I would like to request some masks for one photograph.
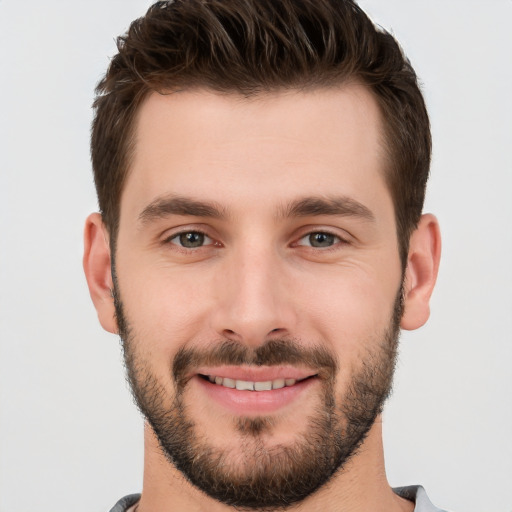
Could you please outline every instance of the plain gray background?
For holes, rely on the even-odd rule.
[[[140,490],[142,479],[142,422],[125,384],[117,337],[102,332],[89,298],[81,268],[82,228],[86,214],[97,209],[88,151],[93,89],[115,49],[114,37],[125,30],[131,20],[143,14],[151,2],[143,0],[34,1],[0,0],[0,512],[99,512],[108,510],[121,495]],[[434,157],[426,209],[439,215],[444,241],[442,265],[428,325],[416,332],[404,333],[394,394],[384,416],[387,471],[392,485],[424,484],[434,504],[458,512],[512,512],[510,493],[512,478],[512,81],[512,0],[365,0],[360,3],[379,24],[392,31],[401,42],[421,78],[431,115],[434,141]]]

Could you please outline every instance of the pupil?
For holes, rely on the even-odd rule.
[[[328,247],[334,244],[334,235],[327,233],[315,233],[310,235],[310,240],[311,246],[316,247]]]
[[[180,235],[180,242],[183,247],[192,248],[199,247],[203,245],[204,241],[204,236],[202,233],[194,232],[185,233]]]

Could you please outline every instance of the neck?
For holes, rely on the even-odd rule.
[[[382,425],[379,417],[356,454],[347,462],[343,469],[337,472],[326,485],[305,500],[287,509],[294,512],[349,512],[360,512],[370,510],[377,512],[413,512],[414,504],[397,496],[388,484],[385,472],[382,439]],[[145,454],[143,492],[136,512],[148,512],[156,510],[163,512],[235,512],[235,508],[218,502],[205,494],[187,481],[183,475],[166,459],[150,426],[145,424]]]

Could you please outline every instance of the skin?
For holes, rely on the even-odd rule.
[[[274,336],[298,339],[304,346],[323,345],[338,356],[342,370],[336,378],[336,393],[343,397],[351,370],[355,371],[363,352],[379,342],[389,322],[402,277],[392,199],[384,180],[384,152],[381,145],[382,125],[377,102],[363,86],[352,84],[337,89],[267,94],[250,99],[204,91],[187,91],[166,95],[152,94],[141,107],[137,122],[135,156],[122,194],[116,256],[118,283],[126,315],[140,344],[137,354],[148,363],[171,400],[174,392],[168,366],[181,347],[203,348],[218,339],[229,339],[255,348]],[[329,483],[292,509],[312,511],[411,511],[413,504],[393,494],[385,475],[380,416],[357,453]],[[146,423],[144,485],[138,511],[222,511],[234,509],[213,500],[188,483],[163,454],[151,428]],[[400,327],[413,330],[424,324],[429,315],[429,299],[436,279],[440,254],[439,228],[435,216],[424,215],[411,239],[404,289],[405,308]],[[98,214],[92,214],[86,222],[84,266],[92,298],[103,328],[117,333],[112,296],[111,258],[108,234]],[[236,448],[230,462],[236,466],[236,451],[243,441],[233,427],[234,412],[209,399],[194,380],[185,393],[188,412],[211,444],[218,448]],[[307,428],[307,418],[319,403],[319,387],[313,383],[301,396],[273,414],[274,427],[263,439],[268,448],[291,443]],[[287,206],[308,197],[344,199],[362,205],[371,213],[284,215]],[[140,216],[151,204],[177,196],[218,205],[224,217],[177,214]],[[205,246],[195,249],[180,248],[178,233],[200,230],[208,236]],[[309,233],[326,232],[335,235],[333,244],[326,248],[311,247]]]

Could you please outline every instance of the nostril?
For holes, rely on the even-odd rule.
[[[238,335],[236,331],[232,329],[223,329],[222,334],[225,338],[234,341],[239,341],[243,338],[242,337]]]

